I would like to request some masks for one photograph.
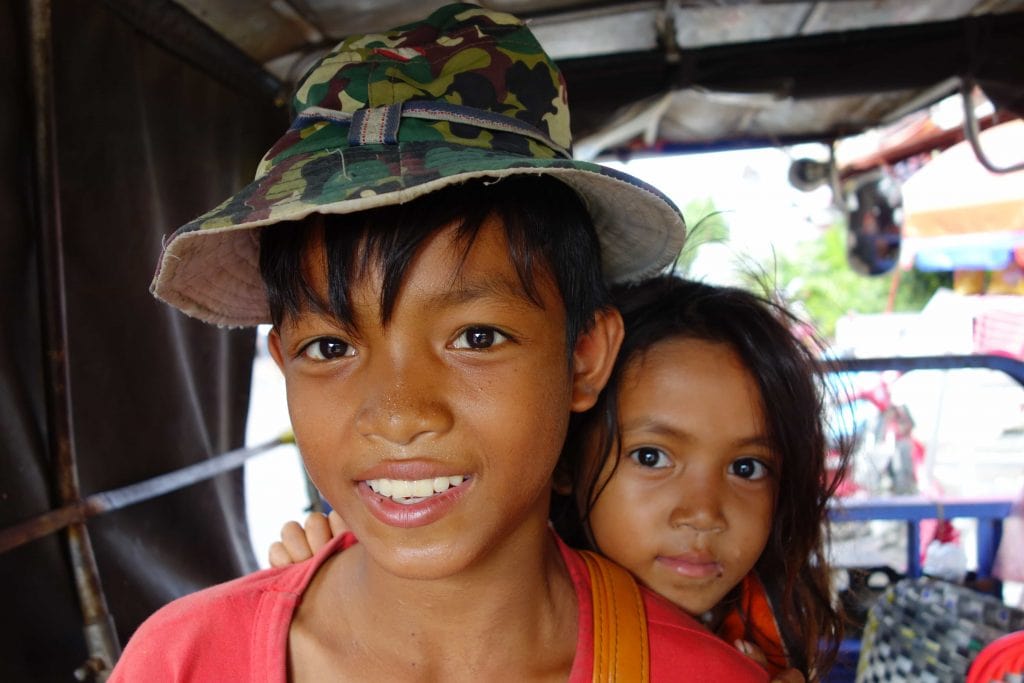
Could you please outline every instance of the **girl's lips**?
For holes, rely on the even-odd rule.
[[[720,563],[712,556],[705,553],[686,553],[675,556],[658,556],[657,561],[682,577],[700,579],[714,578],[722,575],[723,569]]]

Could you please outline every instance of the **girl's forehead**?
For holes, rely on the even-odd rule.
[[[631,424],[647,424],[659,421],[668,425],[675,425],[682,431],[695,431],[705,419],[712,419],[745,436],[763,436],[766,429],[764,404],[757,381],[736,351],[727,343],[688,337],[671,337],[658,342],[630,358],[624,367],[619,389],[619,418],[623,429],[628,429]]]
[[[679,369],[705,365],[710,362],[725,362],[735,371],[752,379],[752,373],[732,345],[726,342],[685,335],[673,335],[658,340],[645,347],[634,352],[623,366],[623,374],[636,380],[645,375],[666,372],[671,375],[673,368]]]

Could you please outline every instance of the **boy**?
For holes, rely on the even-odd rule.
[[[129,644],[112,680],[592,680],[595,666],[589,574],[579,555],[563,546],[546,527],[551,479],[572,412],[590,408],[607,379],[622,335],[621,317],[609,304],[600,269],[609,278],[634,279],[659,269],[676,255],[684,232],[681,218],[669,201],[631,178],[570,159],[567,111],[560,75],[523,25],[511,16],[461,4],[440,9],[426,20],[385,34],[346,39],[309,74],[296,93],[297,121],[265,157],[256,181],[224,204],[178,231],[168,243],[152,288],[156,296],[209,323],[236,325],[273,321],[270,350],[284,373],[296,440],[312,480],[355,532],[337,539],[309,563],[255,574],[175,601],[146,622]],[[764,680],[763,671],[652,595],[644,593],[653,680]]]

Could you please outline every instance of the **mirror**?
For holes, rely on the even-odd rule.
[[[903,218],[902,199],[899,181],[884,169],[876,169],[854,177],[846,182],[845,193],[847,200],[848,234],[848,261],[855,271],[870,275],[877,275],[889,272],[898,262]]]
[[[828,182],[831,174],[831,165],[827,162],[816,161],[808,158],[801,158],[793,161],[790,166],[788,177],[790,184],[797,189],[804,192],[809,192]]]

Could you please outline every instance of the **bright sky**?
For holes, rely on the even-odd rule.
[[[681,208],[693,201],[710,197],[729,225],[731,240],[727,247],[702,247],[692,275],[713,282],[726,284],[734,282],[735,265],[740,258],[754,259],[758,263],[770,262],[773,247],[776,253],[789,251],[800,241],[814,238],[819,232],[818,224],[826,225],[833,219],[829,209],[831,194],[825,186],[807,194],[797,190],[788,183],[789,155],[819,158],[823,155],[821,146],[787,151],[771,148],[636,159],[626,163],[610,162],[606,165],[639,177],[667,194]],[[700,216],[687,216],[689,223],[695,223]]]

